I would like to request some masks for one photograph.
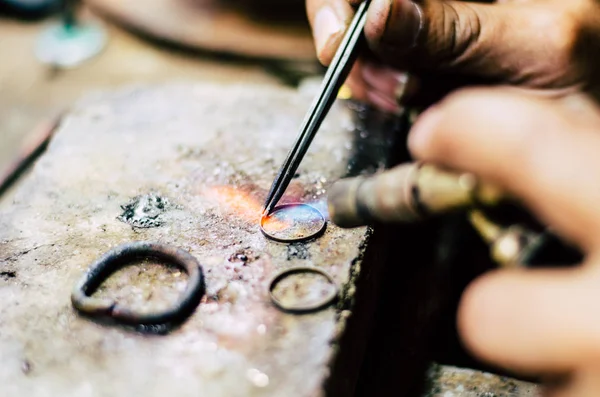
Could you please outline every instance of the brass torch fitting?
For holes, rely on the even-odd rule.
[[[347,228],[354,227],[380,222],[415,222],[428,216],[457,210],[475,205],[495,205],[502,197],[500,191],[491,185],[481,183],[471,174],[450,172],[429,164],[419,163],[406,163],[371,177],[359,177],[342,180],[332,186],[328,195],[328,205],[331,218],[336,225]]]
[[[502,226],[492,221],[480,209],[474,209],[469,211],[468,218],[474,228],[489,246],[490,250],[490,257],[499,265],[506,268],[526,265],[527,257],[544,243],[544,233],[536,233],[522,226],[518,225]]]

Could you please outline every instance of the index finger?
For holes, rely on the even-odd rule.
[[[569,269],[504,270],[488,273],[471,284],[462,296],[458,317],[458,328],[465,346],[481,359],[493,364],[531,374],[568,372],[582,363],[597,361],[600,354],[600,322],[597,316],[600,279],[600,206],[600,133],[600,111],[589,102],[548,100],[531,95],[518,95],[511,89],[478,89],[453,95],[419,118],[411,132],[409,144],[412,152],[420,159],[459,170],[471,172],[503,187],[520,199],[549,226],[581,247],[587,255],[586,266]]]
[[[520,199],[547,224],[583,249],[590,251],[598,247],[600,239],[600,159],[598,152],[600,148],[600,113],[596,108],[582,107],[578,111],[560,102],[522,94],[518,95],[511,89],[479,89],[452,96],[422,115],[411,132],[409,142],[412,152],[421,159],[459,170],[472,172],[489,181],[498,184]]]
[[[307,0],[306,3],[307,14],[312,30],[318,57],[321,63],[325,65],[329,65],[351,21],[354,14],[354,10],[347,0]]]

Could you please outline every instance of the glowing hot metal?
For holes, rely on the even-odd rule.
[[[275,241],[287,243],[305,241],[318,237],[326,230],[326,221],[324,216],[315,208],[306,204],[288,204],[276,207],[271,213],[262,217],[261,222],[261,230],[264,235]]]

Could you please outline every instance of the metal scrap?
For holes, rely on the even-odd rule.
[[[271,300],[277,307],[285,312],[298,314],[314,312],[325,308],[334,302],[338,295],[339,291],[332,276],[322,269],[310,266],[300,266],[286,269],[278,273],[271,281],[269,285],[269,292]],[[298,274],[313,274],[325,278],[331,287],[322,293],[322,296],[307,302],[297,302],[301,299],[294,297],[294,302],[290,304],[276,295],[275,290],[279,283],[290,276]],[[290,288],[296,293],[301,289],[299,284],[297,283]],[[315,283],[307,283],[310,290],[313,292],[317,289],[313,287]]]
[[[163,197],[154,193],[151,193],[139,196],[134,198],[126,204],[121,206],[123,213],[117,218],[121,221],[137,228],[150,228],[162,226],[164,222],[162,215],[171,209],[177,208],[177,206],[173,205],[168,198]]]
[[[81,313],[93,317],[107,318],[123,324],[137,326],[146,326],[172,324],[179,323],[191,314],[200,302],[205,290],[205,285],[202,267],[192,255],[178,248],[162,244],[143,242],[136,242],[122,245],[108,252],[91,265],[88,271],[77,283],[71,296],[72,305]],[[165,261],[171,265],[177,266],[186,271],[189,277],[187,287],[177,303],[171,308],[160,312],[138,313],[122,306],[113,300],[93,298],[91,294],[116,270],[137,260],[150,257]]]

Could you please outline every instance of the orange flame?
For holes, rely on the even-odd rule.
[[[237,216],[249,222],[259,222],[262,216],[263,206],[253,197],[247,192],[228,186],[219,186],[209,189],[209,193],[218,201],[220,205],[226,207],[228,211],[233,213]],[[274,217],[269,216],[264,219],[263,227],[268,227],[269,230],[280,231],[291,226],[288,222],[284,222],[279,220]]]
[[[267,215],[262,221],[263,229],[267,230],[270,232],[277,232],[282,231],[292,226],[291,221],[285,222],[272,215]]]
[[[219,202],[219,204],[225,207],[231,212],[249,221],[257,221],[260,219],[262,212],[262,207],[259,202],[246,192],[229,186],[220,186],[209,189],[210,194]]]

